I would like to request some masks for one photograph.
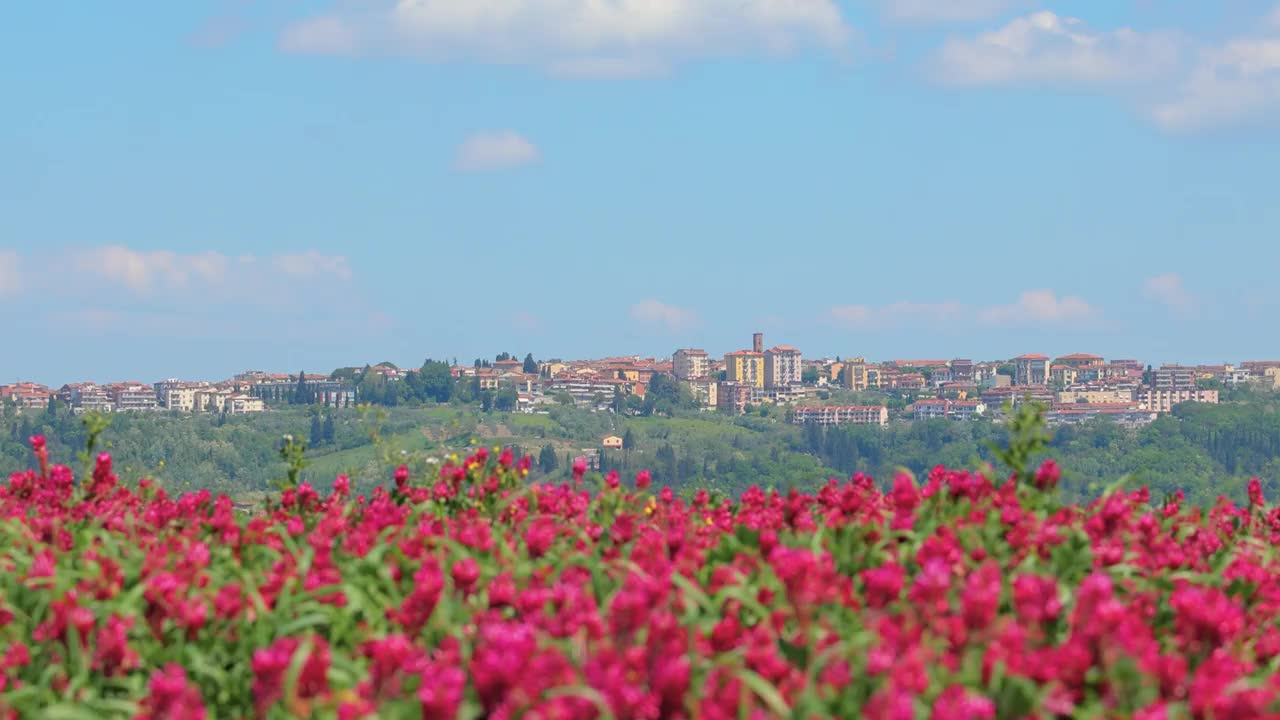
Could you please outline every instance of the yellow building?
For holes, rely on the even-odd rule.
[[[724,355],[726,381],[764,388],[765,381],[764,360],[764,353],[751,351],[737,351]]]
[[[855,358],[851,360],[845,361],[843,371],[843,385],[846,387],[856,391],[860,391],[868,389],[869,385],[868,368],[864,358]]]

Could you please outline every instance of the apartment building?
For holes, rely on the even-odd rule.
[[[741,414],[745,412],[746,406],[751,403],[753,385],[729,381],[718,383],[717,394],[717,407],[720,411],[732,414]]]
[[[47,407],[54,394],[52,390],[46,386],[37,383],[27,382],[20,382],[8,385],[0,385],[0,400],[8,400],[14,403],[18,408],[29,409],[41,409]]]
[[[672,370],[675,377],[679,380],[687,381],[710,376],[710,357],[706,351],[699,349],[679,349],[673,355]]]
[[[58,398],[76,413],[93,412],[112,412],[115,407],[107,388],[88,382],[83,383],[73,383],[62,386],[57,393]]]
[[[942,419],[950,419],[960,421],[970,421],[984,414],[987,406],[979,400],[926,399],[916,401],[912,407],[914,419],[919,420]]]
[[[718,407],[718,382],[710,377],[698,377],[683,381],[694,398],[702,407],[713,408]]]
[[[1158,390],[1196,389],[1197,372],[1195,368],[1185,366],[1166,364],[1157,369],[1153,373],[1153,387]]]
[[[267,409],[265,403],[261,398],[245,393],[235,393],[226,397],[223,403],[223,407],[228,414],[236,415],[263,412]]]
[[[981,393],[980,399],[987,407],[1000,408],[1009,403],[1016,408],[1027,402],[1037,402],[1047,406],[1052,405],[1054,401],[1054,393],[1046,386],[1005,386],[989,388]]]
[[[107,387],[108,393],[116,411],[130,411],[153,410],[159,408],[154,387],[140,383],[128,383],[113,383]]]
[[[1215,390],[1194,389],[1190,388],[1170,389],[1165,389],[1144,387],[1136,393],[1136,400],[1143,409],[1159,413],[1166,413],[1171,412],[1173,407],[1184,402],[1198,402],[1210,404],[1219,404],[1219,392]]]
[[[1078,369],[1074,366],[1063,364],[1053,364],[1050,369],[1050,383],[1056,386],[1067,386],[1075,384],[1078,380]]]
[[[1055,405],[1046,415],[1046,422],[1052,425],[1075,424],[1101,418],[1106,418],[1125,426],[1140,426],[1154,421],[1157,417],[1157,413],[1144,408],[1138,403],[1128,403]]]
[[[797,424],[806,424],[810,423],[825,426],[852,424],[874,425],[883,426],[887,424],[889,417],[888,408],[884,406],[823,406],[821,407],[797,407],[792,410],[792,423]]]
[[[783,387],[801,384],[803,365],[801,352],[794,347],[786,346],[777,346],[764,352],[764,368],[765,386],[770,388]]]
[[[1103,364],[1104,358],[1101,356],[1085,353],[1074,353],[1057,358],[1054,363],[1056,365],[1062,365],[1075,368],[1081,367],[1086,365]]]
[[[1048,384],[1050,376],[1050,360],[1047,356],[1036,354],[1026,354],[1012,360],[1015,367],[1015,377],[1014,384],[1022,386],[1035,386]]]
[[[1129,386],[1124,388],[1104,389],[1079,389],[1071,388],[1057,392],[1055,400],[1059,404],[1075,404],[1079,403],[1102,404],[1135,402],[1135,388]]]
[[[764,353],[752,351],[738,351],[729,353],[724,356],[726,381],[745,385],[763,387],[765,383]]]
[[[956,359],[951,362],[950,367],[953,381],[967,383],[975,382],[975,365],[971,359]]]
[[[860,357],[844,361],[843,372],[843,385],[848,388],[857,391],[867,390],[870,385],[869,370],[865,358]]]

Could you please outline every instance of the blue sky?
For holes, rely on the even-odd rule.
[[[1280,356],[1274,283],[1280,263],[1280,7],[1273,2],[957,0],[224,0],[174,3],[10,3],[0,10],[0,81],[7,111],[0,113],[0,382],[223,377],[243,368],[324,371],[343,364],[531,352],[545,356],[660,355],[690,344],[717,353],[746,345],[753,329],[817,356],[985,358],[1084,351],[1151,361],[1227,361]]]

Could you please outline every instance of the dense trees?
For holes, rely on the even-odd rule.
[[[655,482],[680,488],[705,487],[736,493],[754,484],[766,487],[812,486],[827,477],[864,472],[887,484],[901,468],[922,477],[935,465],[977,468],[994,459],[988,447],[1005,442],[1004,426],[988,421],[961,423],[940,420],[887,426],[798,427],[784,423],[781,413],[735,417],[673,410],[671,416],[625,417],[557,405],[543,416],[499,416],[518,401],[512,391],[482,392],[494,414],[460,406],[450,410],[401,405],[382,409],[388,419],[382,434],[403,437],[438,455],[464,449],[471,440],[538,448],[536,472],[557,481],[567,478],[572,460],[608,433],[623,437],[623,449],[602,457],[603,466],[630,475],[643,468],[653,471]],[[1243,402],[1214,406],[1185,403],[1153,424],[1134,430],[1102,420],[1053,429],[1049,452],[1067,469],[1061,485],[1072,499],[1088,498],[1126,474],[1160,494],[1183,489],[1195,503],[1210,504],[1219,492],[1242,500],[1247,477],[1259,476],[1267,492],[1280,496],[1280,403],[1273,394],[1244,395]],[[353,462],[366,465],[384,453],[374,453],[363,410],[289,406],[253,416],[228,416],[216,413],[120,413],[102,438],[117,455],[117,466],[128,480],[155,474],[166,484],[231,492],[268,489],[282,470],[275,450],[283,433],[306,439],[321,469],[308,479],[325,486],[346,462],[324,460],[349,454]],[[85,435],[79,419],[66,407],[20,412],[10,403],[0,415],[0,478],[29,464],[28,436],[44,434],[59,457],[71,457],[84,448]],[[427,364],[401,381],[386,383],[424,393],[433,371]],[[661,380],[653,402],[671,402]],[[364,478],[369,482],[386,479],[376,468]]]

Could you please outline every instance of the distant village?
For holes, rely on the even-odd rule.
[[[1220,389],[1244,385],[1280,390],[1280,361],[1249,361],[1234,365],[1168,365],[1152,368],[1132,359],[1110,359],[1082,352],[1054,358],[1037,353],[999,361],[918,359],[869,362],[864,357],[805,359],[799,349],[784,345],[766,348],[763,335],[756,333],[750,347],[714,357],[702,349],[677,349],[670,358],[613,357],[596,360],[521,360],[506,357],[490,362],[449,366],[454,381],[485,392],[515,396],[508,410],[529,413],[548,412],[549,406],[568,403],[595,411],[618,411],[617,398],[643,398],[659,374],[685,387],[691,404],[705,410],[741,415],[767,405],[782,408],[792,423],[885,425],[894,419],[971,421],[1006,407],[1032,401],[1044,404],[1051,424],[1068,424],[1105,416],[1125,425],[1143,425],[1184,402],[1219,403]],[[295,401],[299,386],[306,388],[308,404],[350,408],[366,400],[349,374],[289,374],[248,371],[222,381],[169,379],[156,382],[73,382],[56,388],[26,381],[0,385],[0,403],[17,411],[61,405],[75,412],[208,412],[238,415],[264,412]],[[407,380],[416,370],[381,364],[364,368],[391,383]],[[900,399],[896,402],[852,404],[840,400],[861,395]]]

